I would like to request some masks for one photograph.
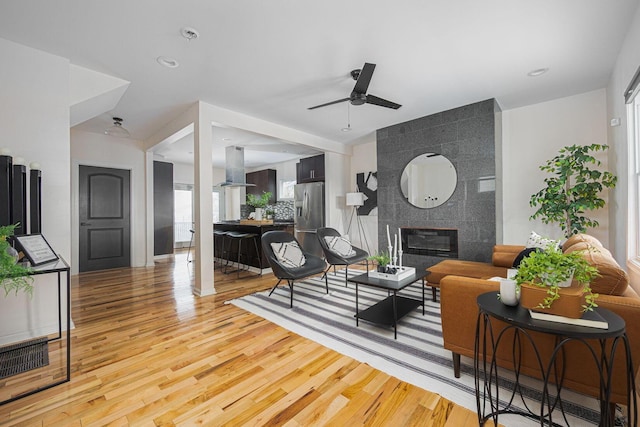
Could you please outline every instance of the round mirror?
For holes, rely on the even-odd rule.
[[[451,196],[455,190],[457,183],[457,174],[454,166],[447,158],[440,154],[434,153],[426,153],[418,156],[411,160],[406,166],[401,176],[400,188],[405,198],[413,205],[420,208],[431,208],[439,206],[446,202]]]

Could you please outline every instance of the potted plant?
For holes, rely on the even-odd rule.
[[[9,243],[9,238],[14,235],[14,231],[18,224],[13,225],[0,226],[0,283],[5,292],[6,297],[11,291],[17,294],[20,290],[28,294],[31,295],[33,291],[31,272],[29,268],[17,263],[17,252],[13,249]]]
[[[554,175],[544,180],[546,187],[530,197],[530,205],[534,207],[539,206],[530,219],[540,218],[545,223],[558,222],[567,238],[574,234],[583,233],[588,227],[595,227],[599,225],[598,221],[585,216],[583,212],[604,207],[606,201],[600,197],[600,192],[605,188],[614,188],[618,178],[609,172],[603,172],[590,166],[600,166],[601,162],[591,155],[590,152],[605,151],[608,145],[592,144],[587,146],[581,146],[575,145],[562,148],[557,156],[547,161],[540,169]]]
[[[395,272],[389,271],[388,264],[392,261],[388,253],[383,251],[369,257],[366,259],[374,261],[377,265],[377,271],[381,273],[385,273],[394,274]]]
[[[247,194],[246,199],[248,205],[255,208],[255,220],[262,220],[262,216],[263,210],[268,204],[272,194],[271,192],[262,192],[264,193],[260,196],[253,194]]]
[[[522,260],[515,276],[516,284],[521,287],[521,303],[524,307],[553,314],[558,314],[568,317],[579,318],[584,311],[590,311],[597,306],[596,299],[598,294],[593,294],[589,284],[598,274],[597,269],[589,264],[579,251],[564,254],[558,245],[550,245],[544,250],[537,252],[533,252]],[[570,285],[573,280],[578,285]],[[562,304],[559,302],[562,294]]]

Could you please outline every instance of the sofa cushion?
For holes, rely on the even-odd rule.
[[[509,245],[499,244],[494,246],[492,256],[492,264],[498,267],[511,268],[517,255],[526,247],[522,245]]]
[[[562,251],[564,252],[570,247],[578,243],[586,243],[595,246],[599,247],[603,247],[602,243],[596,238],[590,235],[586,234],[574,234],[565,241],[562,245]]]
[[[594,279],[590,284],[591,288],[594,293],[611,295],[623,295],[628,287],[629,279],[627,274],[618,264],[612,256],[609,251],[601,246],[596,246],[592,243],[585,241],[580,241],[568,247],[565,253],[570,253],[576,251],[580,251],[582,255],[590,264],[598,269],[599,276]]]
[[[462,260],[444,260],[433,266],[426,269],[431,273],[427,277],[427,282],[431,285],[435,284],[439,285],[441,279],[449,275],[453,275],[481,279],[487,279],[493,277],[506,277],[507,267],[502,267],[494,266],[488,263]]]

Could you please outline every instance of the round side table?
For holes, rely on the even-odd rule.
[[[475,388],[478,418],[481,426],[491,418],[497,426],[499,414],[515,414],[539,420],[542,425],[559,425],[552,420],[552,413],[557,407],[568,425],[561,398],[561,394],[564,375],[564,346],[570,341],[580,341],[586,351],[590,351],[596,369],[592,373],[600,375],[600,426],[613,426],[614,416],[611,412],[610,395],[614,358],[616,351],[624,351],[628,375],[627,388],[628,409],[627,414],[630,425],[637,425],[637,417],[635,409],[631,414],[631,407],[636,408],[635,382],[629,342],[626,334],[625,323],[621,317],[609,310],[602,308],[595,308],[596,312],[608,322],[608,329],[603,329],[532,319],[527,308],[506,306],[498,300],[498,292],[488,292],[477,297],[479,311],[476,328],[474,359]],[[511,405],[518,392],[522,399],[522,391],[519,383],[521,374],[520,369],[522,345],[526,342],[530,344],[537,359],[543,384],[542,395],[539,414],[526,407],[525,411]],[[511,345],[515,383],[510,397],[503,400],[498,395],[499,368],[495,355],[501,345]],[[531,331],[555,335],[555,347],[551,354],[550,360],[543,360],[531,335]],[[493,330],[491,323],[492,318],[505,322],[508,326],[501,330]],[[605,351],[607,340],[612,342],[611,351]]]

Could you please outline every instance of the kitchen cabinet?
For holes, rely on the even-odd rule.
[[[301,159],[299,163],[296,165],[297,179],[297,183],[303,183],[325,181],[325,172],[324,153],[316,156]]]
[[[277,177],[276,170],[272,169],[259,170],[261,171],[251,172],[246,174],[246,184],[255,184],[255,187],[246,187],[246,194],[253,194],[260,197],[264,192],[271,192],[272,196],[269,200],[269,204],[275,204],[277,200]]]

